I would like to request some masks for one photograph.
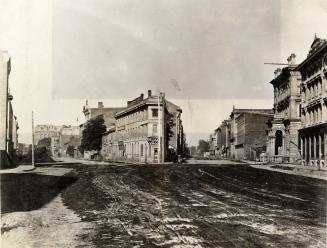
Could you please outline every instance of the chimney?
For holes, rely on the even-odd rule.
[[[148,97],[151,97],[152,93],[151,90],[148,90]]]
[[[274,72],[275,78],[277,78],[281,73],[281,69],[279,68],[277,68]]]
[[[98,108],[101,109],[104,107],[103,102],[98,102]]]
[[[293,53],[287,58],[287,60],[289,65],[295,65],[296,61],[295,60],[296,55]]]
[[[143,101],[144,98],[144,96],[143,92],[140,96],[140,97]]]

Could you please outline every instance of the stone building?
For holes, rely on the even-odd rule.
[[[17,135],[18,125],[17,120],[14,114],[12,104],[13,97],[10,93],[8,84],[11,67],[11,63],[10,58],[7,52],[0,50],[0,119],[0,168],[4,168],[12,166],[15,164],[15,157],[18,147],[18,133]]]
[[[145,99],[143,94],[131,101],[127,101],[127,107],[115,115],[115,126],[110,128],[104,133],[102,141],[102,149],[101,153],[104,159],[111,160],[128,160],[149,163],[154,163],[167,161],[174,155],[178,155],[183,145],[183,133],[181,117],[182,110],[179,107],[165,99],[165,95],[162,93],[158,96],[153,96],[149,90],[148,95]]]
[[[300,86],[301,84],[301,75],[296,67],[295,60],[295,54],[291,54],[288,60],[288,66],[282,69],[277,69],[275,72],[275,78],[270,82],[273,86],[274,90],[274,115],[272,119],[267,122],[268,127],[267,132],[267,160],[271,162],[295,162],[300,160],[301,156],[298,143],[298,131],[301,126],[301,110],[300,112],[301,104]]]
[[[315,37],[307,57],[302,63],[298,65],[296,69],[301,72],[302,77],[301,92],[302,101],[301,110],[301,128],[299,131],[302,159],[302,163],[307,165],[318,166],[322,168],[326,166],[327,146],[327,40]]]
[[[273,117],[273,109],[235,109],[233,106],[233,110],[230,116],[230,125],[231,130],[230,137],[230,158],[235,159],[241,159],[254,160],[259,158],[260,153],[266,152],[266,124],[269,119]]]

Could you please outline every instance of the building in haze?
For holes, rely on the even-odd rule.
[[[300,92],[301,82],[301,75],[296,67],[295,60],[295,54],[291,54],[288,60],[288,65],[282,69],[277,69],[275,72],[275,78],[270,82],[273,86],[274,90],[274,115],[272,119],[267,122],[268,127],[267,132],[267,160],[271,162],[298,162],[301,158],[298,140],[298,131],[301,126],[301,96]]]
[[[216,140],[215,152],[218,157],[223,157],[225,158],[230,157],[230,139],[231,129],[230,120],[224,120],[219,127],[215,130]]]
[[[307,57],[302,63],[297,66],[296,70],[300,71],[302,76],[301,93],[301,97],[302,101],[301,106],[301,129],[299,130],[300,142],[303,164],[324,168],[326,166],[327,146],[327,41],[316,36],[315,37]]]
[[[56,157],[61,156],[67,156],[67,149],[69,146],[73,146],[76,152],[80,144],[80,128],[77,126],[71,126],[61,125],[63,126],[45,124],[41,125],[35,125],[34,139],[36,146],[47,146],[51,153],[51,155]]]

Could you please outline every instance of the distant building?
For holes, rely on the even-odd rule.
[[[288,66],[282,69],[277,69],[275,72],[275,78],[270,82],[273,86],[274,90],[274,115],[272,119],[267,122],[268,128],[267,133],[268,137],[267,144],[267,153],[266,153],[268,161],[275,162],[295,162],[300,160],[301,156],[299,149],[298,136],[298,131],[301,126],[301,97],[300,93],[301,79],[301,75],[295,64],[295,54],[292,54],[288,59]]]
[[[28,154],[31,148],[31,145],[29,144],[22,143],[18,143],[18,145],[17,154],[21,156],[24,156]]]
[[[219,127],[215,130],[216,138],[216,148],[215,146],[216,155],[220,157],[230,157],[230,141],[231,129],[230,120],[224,120]]]
[[[182,110],[176,105],[166,100],[163,92],[158,96],[154,96],[149,89],[147,98],[142,94],[134,100],[127,102],[127,107],[115,114],[115,126],[110,127],[103,136],[101,153],[105,160],[128,160],[149,163],[164,162],[175,156],[175,157],[180,153],[183,146],[183,131],[181,117]]]
[[[299,131],[301,151],[303,160],[303,164],[322,167],[326,166],[327,146],[327,42],[326,40],[315,37],[307,57],[296,69],[300,71],[302,76],[301,93],[302,100],[301,117],[301,128]]]
[[[103,115],[105,123],[104,123],[108,128],[113,125],[115,125],[115,114],[126,109],[123,107],[115,107],[107,108],[109,107],[104,107],[103,102],[98,102],[98,107],[89,107],[88,102],[87,100],[85,106],[83,106],[83,111],[85,118],[85,123],[91,119],[92,119],[98,116]]]
[[[258,158],[261,153],[266,151],[266,124],[269,119],[273,117],[273,109],[235,109],[233,106],[233,110],[230,116],[231,129],[230,138],[230,157],[233,159],[241,159],[254,160]]]
[[[68,126],[64,125],[60,126],[52,125],[46,125],[36,125],[34,135],[34,140],[36,145],[44,145],[43,140],[48,139],[49,142],[44,142],[49,144],[49,148],[52,155],[56,157],[59,156],[66,156],[66,153],[68,146],[73,146],[76,150],[80,144],[80,128],[77,126]]]
[[[0,168],[4,168],[12,166],[15,164],[15,156],[17,151],[18,145],[18,133],[17,135],[18,125],[17,120],[14,114],[11,102],[13,100],[13,96],[10,93],[8,83],[10,73],[11,69],[11,63],[10,58],[7,52],[0,50],[0,119]]]

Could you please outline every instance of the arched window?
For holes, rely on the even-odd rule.
[[[275,134],[275,155],[282,155],[280,154],[279,153],[280,148],[282,148],[283,144],[283,134],[281,130],[277,130]]]

